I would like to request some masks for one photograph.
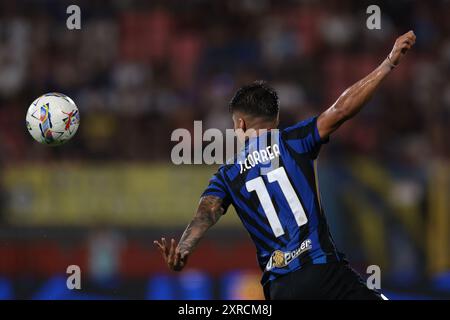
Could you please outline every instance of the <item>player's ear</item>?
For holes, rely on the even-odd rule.
[[[279,115],[278,113],[276,119],[275,123],[275,127],[278,128],[279,124]]]
[[[238,121],[238,128],[242,130],[244,132],[246,132],[247,128],[247,126],[244,118],[239,118]]]
[[[234,131],[241,130],[244,132],[246,131],[246,124],[244,119],[240,113],[234,113],[232,117],[234,125]]]
[[[234,126],[234,130],[236,135],[238,139],[241,143],[245,142],[245,138],[246,126],[245,120],[241,117],[234,115],[233,118]]]

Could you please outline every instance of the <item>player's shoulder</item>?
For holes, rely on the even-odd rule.
[[[283,130],[281,136],[286,145],[296,152],[302,154],[309,154],[313,160],[317,157],[321,145],[326,143],[329,141],[329,137],[321,138],[319,132],[317,122],[318,116],[313,116],[297,123],[294,125]]]
[[[300,121],[291,126],[285,128],[281,130],[282,134],[287,135],[294,133],[299,134],[303,133],[306,135],[312,132],[314,132],[317,126],[317,121],[318,115],[311,117]]]
[[[223,175],[233,167],[236,161],[236,158],[234,157],[227,159],[225,162],[218,167],[216,172],[215,175]]]
[[[239,172],[239,154],[235,154],[235,155],[226,160],[224,164],[220,165],[215,175],[219,177],[224,180],[233,181],[236,177]]]

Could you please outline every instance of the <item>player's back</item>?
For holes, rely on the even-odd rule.
[[[259,264],[264,273],[262,283],[297,269],[306,264],[320,264],[340,260],[340,255],[335,249],[321,205],[316,176],[316,159],[322,143],[316,125],[316,118],[312,118],[282,130],[269,130],[247,140],[242,150],[238,152],[233,162],[222,166],[212,179],[203,195],[215,195],[222,198],[225,207],[232,203],[256,246]]]

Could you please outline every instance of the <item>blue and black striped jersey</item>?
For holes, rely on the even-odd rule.
[[[336,249],[321,204],[316,173],[316,161],[321,145],[326,142],[320,138],[316,124],[317,116],[282,130],[270,130],[247,140],[244,147],[237,154],[233,160],[222,166],[212,178],[202,196],[213,195],[222,198],[225,210],[232,204],[255,244],[259,264],[263,272],[262,285],[279,276],[296,270],[307,264],[322,264],[332,261],[339,261],[343,256]]]

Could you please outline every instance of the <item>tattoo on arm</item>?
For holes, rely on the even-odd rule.
[[[194,249],[207,230],[217,222],[225,210],[222,206],[222,199],[215,196],[206,196],[201,198],[196,214],[184,232],[179,243],[178,248],[181,253],[185,253],[189,255]]]

